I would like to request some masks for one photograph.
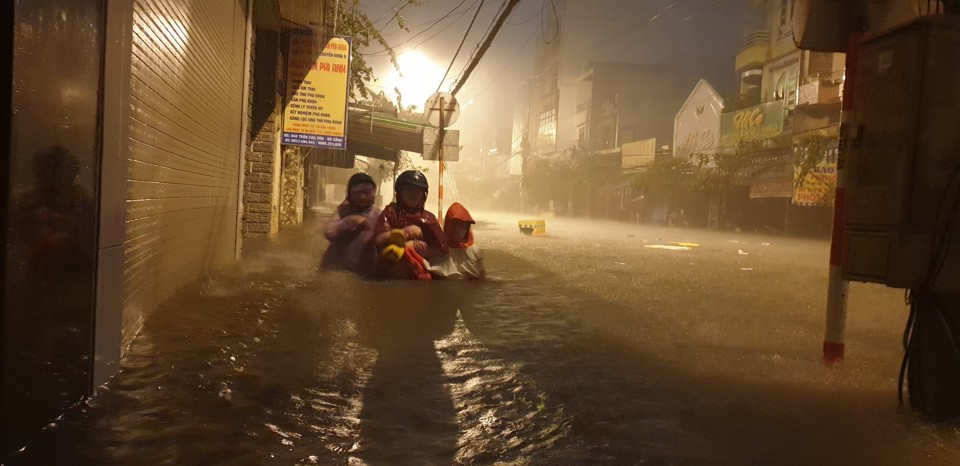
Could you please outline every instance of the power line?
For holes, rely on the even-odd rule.
[[[435,18],[410,26],[411,29],[419,28],[422,26],[430,25],[431,28],[437,23],[446,19],[458,11],[460,7],[466,3],[466,0],[462,0],[456,7],[439,17]],[[399,30],[391,32],[382,35],[385,37],[391,36],[405,32],[410,32],[403,30]],[[461,12],[461,16],[476,4],[476,0],[470,4],[464,12]]]
[[[465,42],[486,0],[481,0],[479,5],[474,14],[467,28],[461,41],[454,54],[452,59],[438,85],[435,93],[439,91],[447,77],[461,50],[463,45]]]
[[[477,98],[481,95],[487,90],[496,82],[527,47],[531,42],[536,35],[538,31],[534,30],[533,34],[530,35],[524,44],[510,60],[503,66],[498,74],[492,79],[488,85],[484,87],[481,91],[474,95],[473,98]]]
[[[547,0],[550,4],[552,8],[554,17],[555,29],[553,37],[549,40],[547,40],[545,35],[546,31],[543,20],[543,14],[546,4],[545,4],[543,9],[541,9],[541,30],[545,44],[549,44],[556,40],[560,33],[560,29],[559,18],[554,0]]]
[[[458,74],[458,76],[462,75],[463,71],[475,57],[480,47],[480,41],[471,52],[470,58]],[[498,18],[501,14],[507,4],[506,0],[503,1],[492,18]],[[481,37],[487,37],[495,23],[493,20],[488,26]]]
[[[459,9],[468,0],[462,0],[459,4],[444,15],[437,19],[427,23],[421,23],[431,25],[391,48],[396,49],[410,42],[443,22],[455,14]],[[420,42],[410,50],[415,50],[428,41],[431,40],[454,25],[457,21],[453,21],[429,37]],[[385,49],[375,52],[362,54],[365,56],[385,56],[389,52]],[[469,9],[469,7],[457,16],[457,19],[461,18]],[[472,7],[478,1],[474,1],[470,6]]]
[[[542,6],[536,13],[525,20],[515,23],[511,22],[505,23],[509,26],[512,26],[525,24],[539,17],[547,5],[550,0],[545,0]]]
[[[457,84],[452,91],[451,94],[455,96],[470,77],[470,75],[482,59],[486,51],[490,46],[509,15],[521,0],[509,0],[509,2],[496,22],[489,34],[484,41],[477,54],[471,62],[469,66],[457,80]]]

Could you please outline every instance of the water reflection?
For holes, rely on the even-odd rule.
[[[81,166],[76,156],[63,147],[54,146],[34,154],[32,161],[32,188],[15,198],[11,235],[10,263],[19,265],[19,272],[10,276],[11,302],[6,315],[8,328],[18,330],[4,334],[4,362],[17,380],[5,381],[3,415],[40,425],[77,400],[86,392],[89,381],[89,347],[90,309],[93,297],[91,278],[94,261],[94,204],[90,193],[76,181]]]
[[[564,278],[530,260],[503,252],[512,236],[489,248],[494,282],[365,282],[346,272],[313,272],[321,247],[305,235],[301,241],[259,254],[238,273],[220,276],[181,292],[152,317],[124,360],[123,370],[108,390],[29,450],[34,456],[11,464],[369,464],[822,464],[952,464],[959,457],[955,432],[925,428],[891,403],[895,371],[886,376],[864,364],[841,372],[824,372],[809,355],[810,365],[791,353],[793,345],[770,346],[734,341],[718,343],[713,334],[730,335],[729,330],[697,334],[696,329],[724,324],[704,309],[695,314],[673,307],[658,309],[649,302],[655,286],[638,285],[643,292],[602,295],[559,285]],[[586,255],[557,241],[537,243],[553,252],[562,247],[566,263],[599,278],[583,278],[586,288],[622,273],[623,266],[598,265],[593,244]],[[676,266],[677,254],[655,254],[638,249],[648,260],[642,267],[683,272],[690,269]],[[724,319],[744,314],[740,311],[717,310]],[[540,250],[517,253],[536,259],[545,255]],[[760,358],[774,348],[784,358]],[[736,245],[727,251],[736,260]]]
[[[379,292],[358,302],[364,310],[360,318],[360,342],[377,351],[378,357],[369,382],[363,394],[363,409],[360,414],[361,424],[362,458],[370,464],[398,464],[411,462],[425,464],[452,464],[456,452],[458,433],[457,418],[443,369],[434,347],[434,341],[449,335],[453,328],[456,310],[450,301],[434,294],[438,287],[419,283],[382,283]]]

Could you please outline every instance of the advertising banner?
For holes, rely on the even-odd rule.
[[[286,102],[283,121],[282,144],[292,145],[344,149],[346,145],[348,88],[350,72],[351,37],[326,37],[306,32],[295,32],[290,36],[288,56]]]
[[[743,141],[751,141],[773,137],[782,134],[784,115],[782,101],[774,101],[728,113],[721,114],[721,130],[720,146],[725,147],[732,147]]]
[[[837,177],[837,148],[827,150],[825,160],[814,167],[806,174],[796,187],[793,194],[792,203],[799,206],[833,206]],[[795,181],[800,179],[800,168],[796,166],[794,177]]]
[[[621,168],[626,169],[642,167],[648,165],[654,161],[656,154],[656,138],[652,138],[624,144],[623,143],[621,155]]]

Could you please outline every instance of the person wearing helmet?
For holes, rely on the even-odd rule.
[[[321,260],[321,267],[325,269],[345,269],[363,276],[372,275],[376,261],[376,253],[374,243],[374,230],[381,212],[374,204],[377,188],[375,181],[367,173],[355,173],[347,182],[347,197],[337,208],[324,228],[324,235],[330,243]]]
[[[395,201],[388,205],[381,214],[375,229],[376,235],[375,243],[381,254],[379,272],[382,276],[390,278],[406,278],[428,280],[430,276],[426,269],[431,258],[442,257],[448,255],[448,249],[444,235],[435,215],[424,208],[426,202],[429,185],[426,177],[421,171],[409,170],[400,174],[395,181]]]

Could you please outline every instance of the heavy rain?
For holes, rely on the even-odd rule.
[[[3,6],[0,111],[5,150],[3,311],[0,330],[0,465],[287,465],[960,464],[960,249],[960,156],[956,142],[960,37],[960,3],[781,0],[183,0],[52,0]]]

